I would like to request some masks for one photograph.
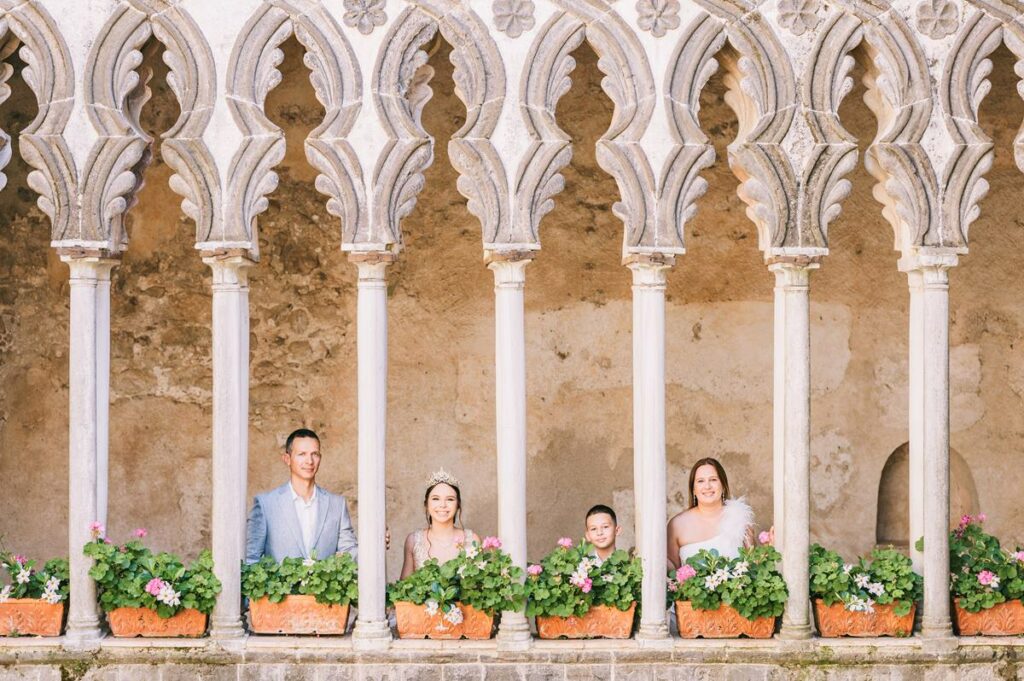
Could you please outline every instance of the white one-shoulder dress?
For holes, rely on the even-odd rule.
[[[743,498],[725,500],[723,510],[719,522],[719,533],[707,540],[684,545],[679,548],[680,565],[701,550],[717,550],[720,556],[734,558],[739,555],[739,550],[743,545],[747,528],[753,524],[753,512],[751,508]]]

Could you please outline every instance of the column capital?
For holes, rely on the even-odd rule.
[[[202,261],[210,266],[213,273],[213,284],[215,288],[222,286],[232,287],[247,286],[248,280],[248,268],[256,263],[245,249],[227,249],[216,251],[202,251]]]
[[[69,266],[72,283],[76,280],[109,280],[111,269],[121,263],[120,254],[113,254],[103,250],[71,249],[62,248],[57,249],[60,259]]]
[[[776,275],[776,288],[806,288],[809,283],[809,275],[811,271],[820,268],[820,259],[816,257],[794,256],[796,257],[777,257],[767,260],[768,270]]]
[[[494,273],[496,289],[522,289],[525,285],[526,274],[524,269],[532,260],[534,251],[492,251],[485,254],[485,263]]]
[[[374,284],[385,285],[385,271],[388,266],[397,260],[397,253],[390,251],[361,251],[359,252],[349,252],[348,257],[349,261],[357,267],[359,285]]]
[[[958,257],[955,253],[940,252],[936,253],[916,251],[911,253],[905,254],[898,261],[898,267],[901,272],[922,276],[920,283],[926,286],[931,285],[948,285],[948,270],[958,264]],[[911,284],[917,283],[911,278]]]
[[[652,253],[650,254],[631,254],[623,259],[623,264],[632,271],[633,288],[648,288],[664,290],[667,284],[667,272],[675,264],[675,256],[668,254]]]
[[[674,254],[655,252],[650,253],[632,253],[623,257],[622,264],[625,266],[635,270],[636,267],[659,268],[665,269],[673,267],[676,259]]]
[[[518,249],[514,250],[484,250],[484,261],[489,267],[493,263],[519,263],[528,264],[536,255],[538,251],[526,249]]]

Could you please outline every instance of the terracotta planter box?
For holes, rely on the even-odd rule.
[[[169,618],[163,619],[153,610],[147,608],[133,608],[121,607],[106,613],[112,636],[119,637],[199,637],[205,633],[207,616],[195,609],[182,610]]]
[[[335,605],[318,603],[313,595],[288,595],[280,603],[272,603],[265,597],[249,602],[250,621],[252,632],[262,634],[296,634],[343,635],[346,630],[349,612],[349,605]]]
[[[770,617],[759,618],[752,621],[745,618],[731,607],[723,604],[716,610],[694,610],[689,601],[679,601],[675,604],[680,637],[685,638],[737,638],[741,636],[763,639],[772,638],[776,618]]]
[[[543,639],[565,638],[570,639],[595,638],[629,639],[632,632],[636,604],[634,602],[628,610],[622,611],[610,606],[594,606],[581,617],[540,616],[536,618],[538,636]]]
[[[0,605],[0,636],[23,636],[27,635],[42,636],[60,636],[62,627],[64,611],[64,603],[51,604],[41,599],[10,599]]]
[[[396,602],[395,606],[398,634],[400,638],[420,639],[426,638],[444,640],[464,638],[478,640],[490,639],[493,626],[493,617],[460,603],[457,604],[463,614],[463,621],[457,625],[453,625],[444,619],[443,614],[440,610],[432,616],[426,614],[426,606],[405,602]]]
[[[1024,607],[1019,600],[1008,601],[974,613],[967,612],[959,607],[959,599],[954,599],[956,624],[960,635],[967,636],[983,635],[988,636],[1003,636],[1024,634]]]
[[[875,603],[873,613],[853,612],[846,610],[843,603],[838,602],[828,606],[820,599],[815,599],[814,608],[819,635],[823,637],[873,637],[886,636],[907,637],[912,634],[916,605],[912,606],[908,614],[901,616],[894,615],[895,604],[880,605]]]

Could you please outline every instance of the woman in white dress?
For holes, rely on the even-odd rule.
[[[736,557],[741,546],[752,546],[754,541],[752,508],[742,499],[730,499],[728,478],[720,462],[713,458],[703,458],[695,463],[690,473],[688,488],[688,508],[670,519],[667,529],[667,556],[674,569],[678,568],[689,558],[702,549],[716,549],[721,556]]]
[[[461,526],[461,496],[458,480],[442,468],[433,474],[428,481],[424,501],[424,505],[427,524],[425,528],[409,534],[405,542],[403,567],[400,577],[404,579],[430,559],[437,559],[439,563],[444,563],[456,557],[465,543],[480,540],[472,531]]]

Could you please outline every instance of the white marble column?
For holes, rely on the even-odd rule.
[[[915,572],[923,574],[924,566],[923,552],[916,549],[917,542],[924,537],[924,465],[923,452],[925,419],[924,414],[924,325],[923,302],[924,294],[923,277],[920,270],[907,270],[909,290],[909,403],[908,407],[909,423],[908,461],[909,499],[908,508],[909,552]]]
[[[775,544],[782,553],[782,569],[789,593],[780,632],[782,638],[803,639],[811,637],[809,593],[810,437],[810,341],[809,318],[809,273],[819,265],[806,258],[769,263],[769,269],[775,274],[774,331],[774,386],[773,465]]]
[[[924,592],[921,634],[929,638],[944,638],[952,635],[950,612],[948,539],[949,526],[949,338],[948,269],[957,264],[956,255],[919,253],[901,258],[900,269],[908,273],[912,297],[910,355],[909,361],[911,373],[910,396],[911,452],[920,451],[919,474],[915,474],[914,461],[911,462],[911,499],[921,499],[921,521],[924,544],[921,558],[924,581]],[[920,297],[916,308],[912,305],[915,294]]]
[[[204,260],[212,269],[213,400],[212,503],[212,548],[215,574],[221,582],[222,589],[212,614],[210,636],[222,640],[244,636],[241,608],[240,566],[245,556],[246,493],[247,473],[249,350],[248,267],[254,263],[243,253],[232,251],[205,256]]]
[[[532,256],[532,252],[490,253],[486,259],[495,279],[495,351],[497,475],[499,535],[514,564],[525,570],[527,557],[526,430],[526,369],[524,303],[525,269]],[[502,613],[498,639],[499,647],[520,649],[528,647],[531,641],[529,625],[523,611]]]
[[[632,272],[633,316],[633,421],[634,443],[634,493],[637,500],[637,543],[643,567],[641,618],[637,639],[643,642],[668,640],[668,631],[665,611],[667,560],[665,531],[667,523],[665,416],[665,294],[668,270],[674,262],[673,257],[655,254],[648,256],[629,256],[625,262]]]
[[[358,460],[357,464],[359,561],[358,583],[359,597],[358,617],[353,634],[354,645],[361,650],[380,650],[389,647],[391,635],[385,610],[386,598],[385,536],[386,528],[386,453],[388,349],[386,268],[394,259],[393,253],[350,253],[350,259],[358,269],[357,331],[358,395]]]
[[[109,292],[110,270],[118,261],[97,256],[73,254],[61,256],[70,267],[69,433],[69,528],[70,595],[66,636],[71,646],[87,646],[101,638],[95,584],[88,574],[93,562],[82,554],[82,548],[91,538],[89,526],[94,521],[103,522],[106,516],[106,466],[109,388]]]

